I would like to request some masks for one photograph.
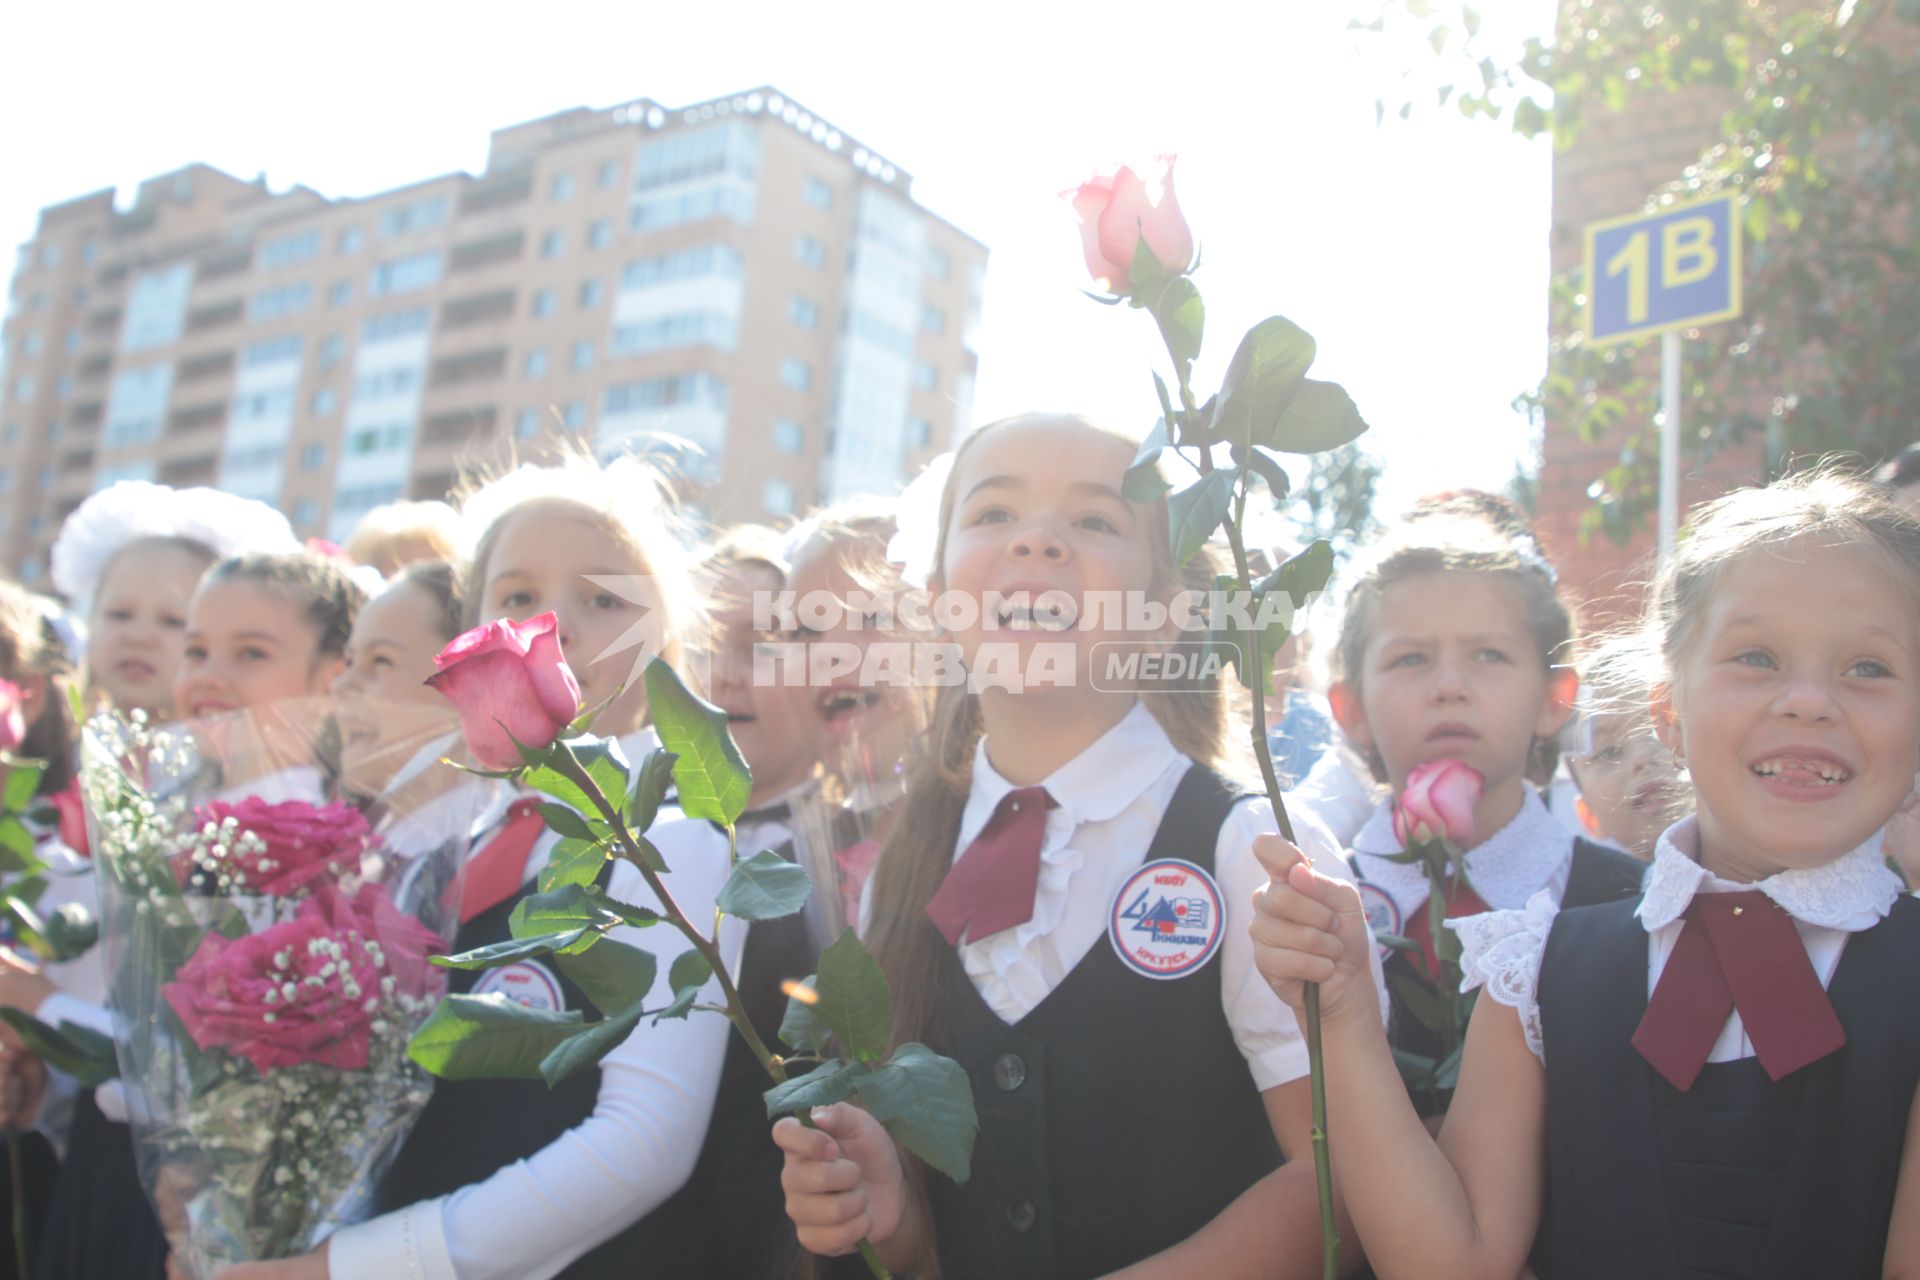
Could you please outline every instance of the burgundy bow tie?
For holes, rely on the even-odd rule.
[[[925,910],[952,946],[958,946],[963,936],[973,942],[1032,919],[1047,811],[1058,806],[1041,786],[1014,790],[1002,798],[983,830],[955,862]]]
[[[1847,1038],[1789,914],[1760,891],[1696,894],[1688,908],[1682,930],[1631,1042],[1643,1058],[1682,1093],[1692,1088],[1731,1012],[1737,1008],[1763,1068],[1776,1081],[1843,1048]]]

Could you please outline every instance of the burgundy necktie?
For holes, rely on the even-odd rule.
[[[1002,798],[983,830],[955,862],[925,910],[952,946],[958,946],[963,936],[973,942],[1028,921],[1032,917],[1047,811],[1057,805],[1041,786],[1014,790]]]
[[[545,822],[538,810],[538,800],[521,798],[510,805],[504,827],[483,849],[473,855],[467,864],[459,920],[464,924],[516,894],[522,885],[527,862],[545,827]]]
[[[1441,968],[1431,930],[1428,903],[1423,899],[1404,928],[1405,936],[1420,948],[1420,957],[1412,962],[1424,973],[1429,982],[1439,982]],[[1447,898],[1443,918],[1455,919],[1488,912],[1489,908],[1470,886],[1463,882],[1456,884]]]
[[[1686,913],[1686,921],[1631,1042],[1642,1057],[1681,1092],[1691,1089],[1730,1013],[1737,1008],[1763,1068],[1775,1082],[1845,1046],[1846,1036],[1789,914],[1760,891],[1696,894]]]

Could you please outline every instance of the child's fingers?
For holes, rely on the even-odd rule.
[[[1327,930],[1261,916],[1255,918],[1248,932],[1258,948],[1270,948],[1321,958],[1336,963],[1346,956],[1346,945],[1338,935]]]
[[[861,1186],[861,1169],[851,1160],[814,1161],[789,1159],[783,1168],[781,1181],[792,1205],[798,1198],[839,1200]]]
[[[1254,894],[1255,920],[1273,919],[1329,931],[1336,928],[1337,913],[1327,905],[1294,888],[1286,878],[1271,880]]]
[[[1302,863],[1288,869],[1287,880],[1289,886],[1326,907],[1337,916],[1353,913],[1363,913],[1357,887],[1346,879],[1320,874],[1308,864]]]
[[[837,1139],[858,1138],[868,1114],[859,1108],[846,1103],[836,1103],[829,1106],[814,1108],[810,1114],[811,1121],[818,1129]]]
[[[830,1161],[839,1158],[838,1145],[831,1135],[820,1130],[804,1126],[791,1115],[776,1121],[772,1131],[774,1142],[792,1158],[811,1161]]]
[[[1284,880],[1293,865],[1309,863],[1307,857],[1293,844],[1282,836],[1275,834],[1266,834],[1255,837],[1252,847],[1255,857],[1274,880]]]

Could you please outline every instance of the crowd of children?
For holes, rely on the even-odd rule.
[[[1074,416],[1030,415],[981,426],[917,492],[697,540],[647,462],[571,456],[477,480],[448,503],[377,511],[344,547],[304,546],[271,508],[223,494],[121,482],[82,503],[52,549],[51,598],[0,582],[0,678],[20,690],[22,756],[44,760],[46,906],[96,903],[76,790],[77,707],[166,723],[323,706],[340,790],[371,808],[458,784],[473,813],[454,951],[501,943],[560,839],[515,784],[446,771],[454,709],[424,684],[443,645],[478,624],[550,614],[584,700],[632,761],[656,744],[635,658],[664,656],[724,712],[755,780],[738,838],[804,866],[819,890],[802,914],[749,927],[729,917],[718,941],[763,1038],[779,1031],[786,981],[805,976],[843,927],[858,929],[890,983],[895,1043],[923,1042],[967,1071],[980,1124],[966,1183],[931,1172],[853,1099],[768,1126],[758,1065],[720,1017],[645,1022],[593,1070],[563,1080],[441,1080],[359,1220],[305,1256],[229,1267],[231,1280],[862,1274],[861,1239],[896,1273],[924,1277],[1313,1276],[1321,1267],[1304,990],[1319,985],[1342,1266],[1384,1277],[1920,1276],[1919,1150],[1920,917],[1906,879],[1920,869],[1920,527],[1889,476],[1877,483],[1825,468],[1709,502],[1651,576],[1642,623],[1590,636],[1521,510],[1477,491],[1426,498],[1344,563],[1278,689],[1292,839],[1260,789],[1232,670],[1169,681],[1113,658],[1177,645],[1175,597],[1215,584],[1214,549],[1174,561],[1167,504],[1122,496],[1136,442]],[[151,1280],[183,1270],[138,1167],[118,1087],[85,1088],[0,1035],[0,1102],[35,1280]],[[53,965],[0,948],[0,1005],[113,1036],[122,1032],[98,951]],[[1436,884],[1399,810],[1411,781],[1442,763],[1474,778],[1452,876]],[[710,919],[727,867],[725,834],[666,806],[652,830],[681,909]],[[565,971],[533,956],[496,970],[451,972],[453,989],[591,1010]],[[636,867],[614,860],[601,874],[614,898],[652,901]],[[1456,1054],[1432,1011],[1476,991]],[[226,778],[248,793],[308,785],[263,767]],[[958,678],[926,679],[917,652],[951,654]],[[1114,598],[1168,605],[1157,612],[1087,607]]]

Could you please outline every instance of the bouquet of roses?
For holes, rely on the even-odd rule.
[[[406,1042],[445,990],[441,971],[427,961],[452,938],[474,783],[452,770],[435,770],[449,785],[346,800],[336,791],[327,708],[297,701],[196,724],[163,728],[102,716],[89,723],[83,742],[82,787],[95,848],[121,1080],[143,1176],[180,1265],[203,1277],[230,1263],[302,1253],[365,1209],[373,1184],[429,1096],[431,1080],[407,1057]]]

